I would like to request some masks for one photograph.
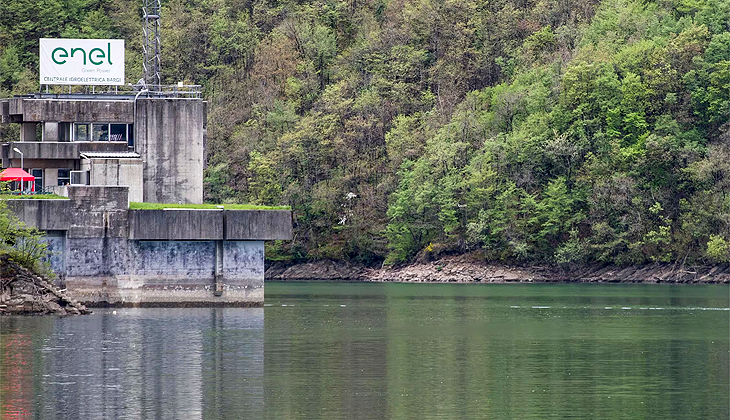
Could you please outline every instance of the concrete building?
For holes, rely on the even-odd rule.
[[[185,92],[185,98],[178,93],[161,96],[49,94],[38,93],[0,100],[1,123],[20,124],[20,138],[2,145],[2,164],[4,168],[22,166],[36,178],[36,190],[54,191],[60,186],[69,185],[129,186],[129,200],[135,202],[178,203],[202,203],[203,195],[204,140],[206,131],[206,103],[194,92]]]
[[[52,253],[51,266],[58,275],[58,282],[73,297],[90,305],[210,305],[261,306],[264,299],[264,240],[292,238],[291,211],[202,210],[200,209],[130,210],[129,202],[182,203],[202,203],[206,103],[198,97],[122,95],[53,95],[40,93],[0,100],[2,123],[20,124],[20,138],[2,145],[2,167],[21,167],[35,176],[37,189],[50,190],[68,198],[56,200],[8,200],[8,207],[28,225],[44,231]]]

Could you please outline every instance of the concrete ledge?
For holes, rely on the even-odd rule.
[[[105,279],[109,286],[101,286],[88,284],[83,278],[79,280],[71,278],[66,280],[67,293],[75,299],[91,307],[238,307],[262,307],[264,300],[264,286],[245,288],[225,287],[221,296],[213,295],[213,285],[205,285],[170,287],[148,286],[132,289],[118,288],[113,278]]]
[[[129,239],[138,240],[219,240],[223,238],[223,211],[217,210],[171,209],[162,210],[129,210]]]
[[[128,152],[128,142],[95,141],[93,142],[73,142],[79,144],[79,153],[92,152]]]
[[[74,208],[80,212],[93,211],[126,211],[129,207],[129,186],[123,186],[85,185],[66,185],[61,188],[59,194],[60,195],[69,197],[74,204]]]
[[[133,123],[133,111],[134,103],[130,100],[97,100],[93,101],[56,99],[10,98],[8,112],[9,116],[21,116],[23,122],[40,122],[44,121],[67,122],[110,122]]]
[[[36,228],[40,230],[68,230],[71,224],[72,203],[70,200],[56,199],[9,199],[7,202],[8,208],[22,221],[28,226]]]
[[[292,218],[290,210],[226,210],[225,240],[274,240],[278,239],[287,240],[292,240]]]
[[[79,159],[80,153],[79,143],[69,142],[35,142],[10,142],[9,147],[8,158],[13,159],[20,159],[21,155],[17,153],[12,149],[17,148],[22,152],[25,159]]]

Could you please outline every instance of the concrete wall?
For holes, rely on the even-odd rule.
[[[22,123],[20,133],[20,141],[41,141],[37,134],[37,127],[38,129],[37,123]]]
[[[20,154],[14,151],[13,148],[17,148],[24,154],[24,160],[33,159],[79,159],[80,148],[79,143],[65,142],[22,142],[12,142],[9,146],[9,159],[20,159]]]
[[[203,148],[205,104],[202,100],[188,99],[151,99],[137,100],[135,131],[135,149],[145,162],[144,176],[144,201],[162,203],[203,203]]]
[[[193,239],[202,240],[275,240],[279,239],[290,240],[293,234],[292,229],[291,210],[217,210],[166,209],[162,210],[129,210],[129,238],[141,240],[158,240],[162,239],[175,240]]]
[[[74,298],[92,305],[106,304],[130,306],[177,306],[181,305],[204,306],[260,306],[264,299],[264,246],[262,241],[240,241],[224,243],[220,278],[216,279],[216,246],[214,241],[128,241],[110,238],[101,238],[81,240],[68,238],[66,242],[66,267],[65,286]],[[222,284],[221,293],[215,293],[217,280]]]
[[[268,210],[264,211],[208,209],[128,210],[128,188],[123,186],[91,186],[69,186],[59,187],[59,193],[70,198],[66,200],[33,200],[21,199],[7,200],[9,208],[28,225],[43,230],[69,230],[69,237],[121,237],[133,240],[223,240],[230,241],[290,240],[292,236],[291,210]]]
[[[49,121],[43,123],[42,134],[42,140],[46,141],[59,142],[59,122],[54,122]]]
[[[70,217],[73,203],[69,200],[60,199],[56,200],[46,200],[8,199],[7,204],[8,208],[22,221],[28,226],[42,230],[48,231],[53,230],[68,230],[71,224]]]
[[[81,170],[89,171],[89,180],[91,185],[106,186],[125,186],[129,187],[129,202],[141,202],[143,199],[143,161],[139,158],[126,158],[124,159],[84,159],[81,163]]]
[[[97,100],[91,101],[85,100],[49,99],[9,98],[8,114],[15,117],[14,121],[19,119],[25,122],[40,122],[44,121],[61,122],[113,122],[132,123],[134,103],[130,100]]]
[[[55,253],[51,258],[51,265],[60,275],[60,280],[72,296],[89,304],[195,306],[207,305],[260,306],[264,299],[264,239],[291,239],[291,213],[286,211],[206,210],[128,210],[128,187],[68,186],[61,189],[69,200],[8,200],[8,207],[30,225],[49,232],[47,240]],[[245,232],[261,236],[230,240],[227,235],[243,236]]]
[[[181,240],[185,239],[202,240],[223,240],[223,210],[218,210],[164,209],[166,210],[129,210],[129,238],[137,240]]]
[[[292,216],[290,210],[247,210],[245,211],[226,211],[225,238],[228,240],[239,240],[253,238],[264,240],[269,240],[282,239],[291,240],[292,236]]]

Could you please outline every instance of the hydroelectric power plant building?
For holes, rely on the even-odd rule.
[[[53,190],[69,199],[8,199],[8,207],[27,224],[45,232],[52,252],[51,265],[70,295],[89,304],[138,305],[213,305],[258,306],[264,301],[264,240],[292,239],[291,211],[285,210],[170,209],[152,210],[130,210],[129,202],[168,203],[202,203],[206,126],[206,104],[195,87],[158,87],[154,90],[138,86],[126,93],[84,94],[37,93],[0,100],[1,123],[21,125],[19,139],[2,144],[2,164],[4,168],[22,166],[35,177],[36,189]]]

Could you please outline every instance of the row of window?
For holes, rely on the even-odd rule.
[[[44,173],[43,169],[31,169],[30,172],[35,178],[35,190],[38,191],[42,190],[44,187]],[[61,186],[70,184],[71,178],[71,169],[58,169],[57,185]]]
[[[127,142],[130,148],[134,146],[134,129],[133,124],[109,123],[88,123],[83,122],[79,123],[60,123],[59,128],[59,141],[104,141]]]

